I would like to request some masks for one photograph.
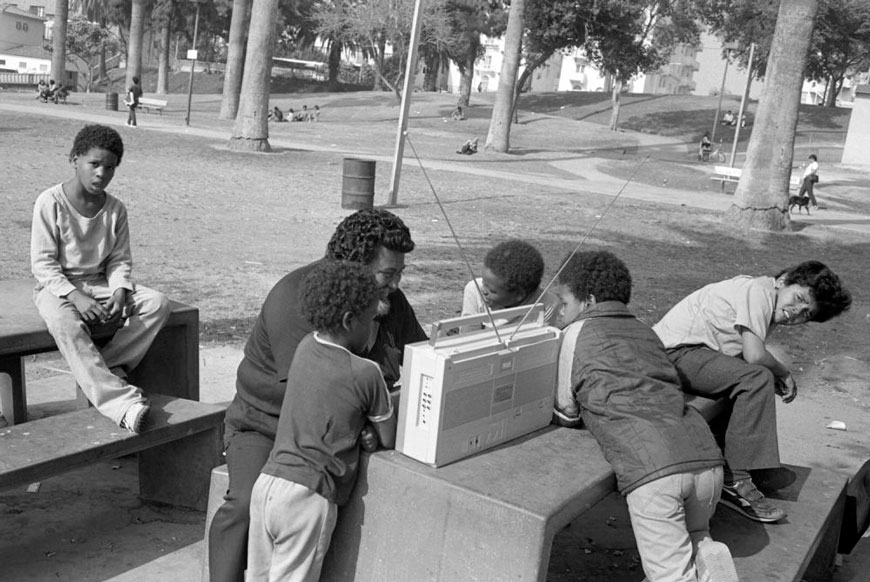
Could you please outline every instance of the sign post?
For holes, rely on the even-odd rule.
[[[198,56],[196,48],[200,7],[200,2],[196,1],[196,9],[194,30],[192,46],[195,48],[188,50],[187,57],[191,63],[188,94],[187,107],[185,119],[185,125],[189,126],[191,108],[192,94],[194,79],[194,75],[197,57]]]

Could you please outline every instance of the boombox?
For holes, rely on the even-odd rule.
[[[500,326],[497,331],[487,328],[450,335],[453,330],[477,327],[490,320],[485,314],[443,320],[432,325],[431,340],[405,345],[400,395],[396,449],[407,456],[435,467],[442,466],[532,432],[549,424],[552,416],[561,332],[556,328],[545,325],[543,304],[492,311],[493,319],[515,321],[530,312],[523,323]]]

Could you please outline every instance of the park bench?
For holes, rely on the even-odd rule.
[[[546,581],[554,535],[616,489],[616,479],[598,444],[588,431],[551,426],[488,451],[436,469],[391,450],[361,455],[359,478],[349,503],[341,509],[321,577],[322,582],[343,582],[347,580],[377,580],[384,582],[474,580],[479,582]],[[797,475],[789,487],[780,490],[777,498],[789,513],[787,524],[760,525],[726,509],[718,510],[713,526],[713,536],[729,543],[734,553],[736,566],[742,580],[799,581],[806,572],[831,568],[836,554],[836,535],[842,515],[846,478],[826,470],[795,468],[786,470]],[[213,469],[206,523],[202,579],[208,581],[208,528],[228,486],[226,465]],[[722,405],[707,399],[692,400],[709,422],[721,413]]]
[[[722,182],[723,188],[725,182],[738,182],[742,173],[741,168],[734,168],[726,166],[715,165],[714,168],[714,174],[710,179]]]
[[[137,435],[120,428],[93,408],[80,409],[47,417],[0,430],[0,489],[28,484],[100,461],[138,453],[140,496],[143,500],[202,510],[206,510],[210,471],[221,462],[223,423],[225,407],[162,395],[151,395],[151,408],[143,431]]]
[[[0,384],[0,409],[10,424],[18,424],[26,421],[26,388],[24,366],[26,356],[56,350],[56,346],[32,300],[33,279],[0,281]],[[128,380],[149,393],[157,393],[199,401],[199,350],[198,309],[172,300],[170,318],[155,340],[142,362],[130,374]],[[108,326],[94,326],[92,336],[96,342],[106,341],[113,335],[115,328]]]
[[[159,112],[161,115],[168,102],[167,100],[163,100],[159,99],[144,97],[140,97],[138,107],[148,112],[152,110]]]

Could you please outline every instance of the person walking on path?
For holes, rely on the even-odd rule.
[[[133,77],[131,86],[127,90],[125,102],[128,108],[128,117],[126,125],[132,127],[137,127],[136,110],[139,104],[139,100],[142,95],[142,91],[138,77]]]
[[[808,196],[814,210],[818,209],[817,201],[814,195],[814,186],[818,181],[818,176],[819,166],[816,154],[811,154],[808,158],[810,161],[805,168],[802,179],[802,184],[798,196]]]

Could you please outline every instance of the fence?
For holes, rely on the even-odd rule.
[[[794,162],[802,164],[810,154],[815,154],[820,162],[841,163],[846,136],[846,131],[840,130],[810,130],[808,131],[797,131],[795,135],[794,150]]]
[[[31,91],[36,92],[36,87],[40,79],[48,83],[51,78],[51,74],[22,73],[0,73],[0,87],[21,91]],[[77,83],[78,73],[73,71],[66,71],[66,78],[63,83],[70,91],[77,91]]]

